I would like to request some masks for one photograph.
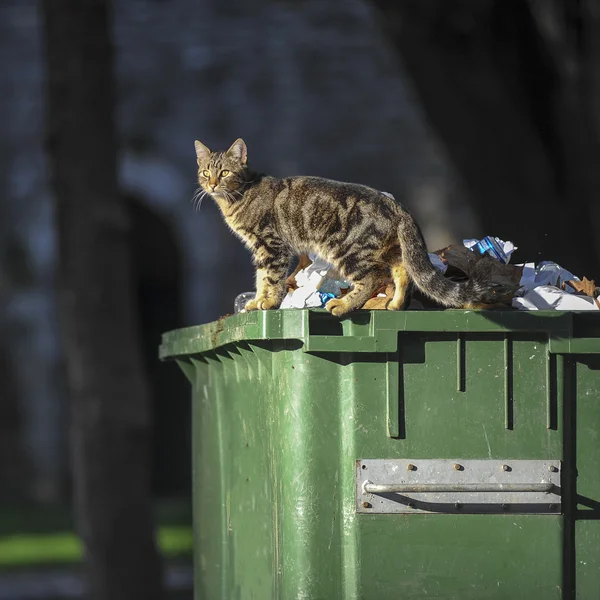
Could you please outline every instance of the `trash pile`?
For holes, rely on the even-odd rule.
[[[489,236],[480,240],[463,240],[463,246],[450,246],[434,253],[445,266],[444,275],[459,281],[469,278],[475,263],[483,260],[487,261],[491,278],[491,297],[483,301],[501,308],[513,308],[521,310],[600,310],[600,288],[596,287],[595,282],[584,277],[583,280],[554,262],[544,261],[536,264],[532,262],[513,265],[509,264],[512,253],[517,249],[512,242],[506,242]]]
[[[498,238],[488,236],[480,240],[473,239],[463,240],[463,245],[451,245],[428,255],[435,268],[446,277],[454,281],[466,281],[473,271],[475,263],[481,269],[481,261],[485,261],[491,277],[489,296],[482,301],[492,308],[527,310],[600,310],[600,289],[593,280],[581,279],[552,261],[510,265],[511,254],[517,249],[512,242],[505,242]],[[280,309],[324,307],[331,298],[344,296],[352,287],[328,262],[310,253],[308,257],[302,257],[296,269],[286,280],[287,292]],[[363,305],[363,309],[385,309],[394,294],[394,286],[391,280],[381,281],[381,286],[372,297]],[[441,308],[437,304],[426,298],[415,290],[408,309]],[[236,297],[235,312],[243,312],[243,305],[255,295],[249,291]]]

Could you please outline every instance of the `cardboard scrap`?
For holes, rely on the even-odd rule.
[[[362,308],[368,310],[385,310],[393,297],[395,290],[395,288],[392,282],[380,288],[375,295],[364,304]]]
[[[596,286],[594,280],[588,280],[585,276],[582,280],[572,280],[566,281],[561,288],[566,289],[567,285],[573,288],[577,292],[582,293],[586,295],[591,297],[595,297]]]
[[[566,290],[569,286],[579,294],[594,298],[595,303],[600,310],[600,302],[599,298],[600,294],[600,287],[597,287],[594,280],[589,280],[585,277],[581,280],[572,280],[566,281],[561,288]]]

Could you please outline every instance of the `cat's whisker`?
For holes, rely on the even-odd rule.
[[[199,197],[197,210],[200,210],[200,207],[205,197],[209,195],[208,194],[206,191],[203,191],[203,192],[200,197]]]
[[[192,202],[194,206],[194,209],[199,211],[203,200],[204,198],[207,194],[207,192],[201,188],[199,188],[195,193],[192,199]]]

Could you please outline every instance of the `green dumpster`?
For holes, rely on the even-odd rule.
[[[588,313],[485,311],[361,311],[342,321],[321,310],[254,311],[164,334],[160,351],[161,359],[175,359],[193,386],[193,462],[196,599],[416,600],[600,599],[600,314]]]

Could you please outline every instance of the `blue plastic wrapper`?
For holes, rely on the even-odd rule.
[[[324,307],[328,301],[336,297],[334,294],[325,292],[319,292],[319,295],[321,299],[321,306]]]
[[[508,258],[500,244],[496,240],[496,239],[490,236],[487,236],[469,248],[473,251],[482,254],[487,254],[505,264],[508,264]]]

